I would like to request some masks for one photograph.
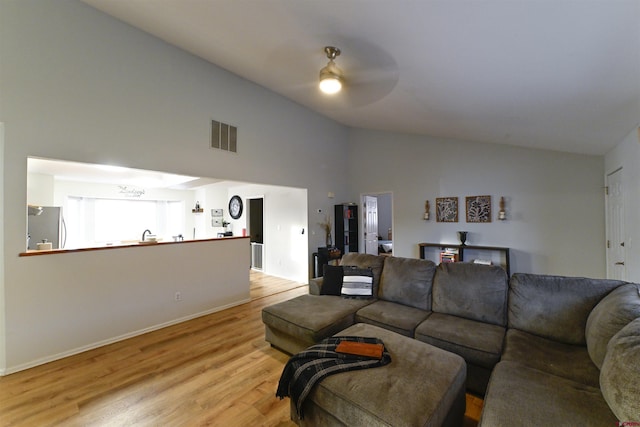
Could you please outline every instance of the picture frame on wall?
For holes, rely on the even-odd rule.
[[[466,216],[466,222],[473,223],[490,223],[492,219],[491,195],[483,195],[481,196],[469,196],[465,198]]]
[[[458,222],[458,197],[444,197],[440,198],[436,198],[436,222]]]

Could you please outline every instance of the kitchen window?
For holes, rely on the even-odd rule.
[[[140,240],[144,230],[148,229],[160,239],[171,242],[173,236],[183,233],[185,222],[184,214],[185,208],[183,201],[109,199],[68,196],[65,205],[64,214],[67,232],[67,241],[66,248],[70,249],[136,242]]]

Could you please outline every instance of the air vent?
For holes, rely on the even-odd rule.
[[[237,127],[213,120],[212,120],[211,144],[211,148],[237,153]]]

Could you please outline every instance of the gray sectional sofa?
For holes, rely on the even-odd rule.
[[[502,268],[468,263],[435,264],[431,261],[350,253],[343,256],[342,264],[372,269],[373,277],[373,299],[348,299],[322,293],[323,278],[311,279],[309,294],[265,308],[262,313],[267,342],[289,353],[295,353],[356,323],[369,323],[461,355],[467,363],[467,390],[485,397],[480,426],[533,425],[615,425],[619,422],[640,423],[640,285],[618,281],[515,273],[510,279]]]

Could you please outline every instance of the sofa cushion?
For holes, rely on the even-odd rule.
[[[373,298],[373,273],[371,268],[361,268],[353,266],[343,266],[343,280],[341,292],[341,295],[345,297],[360,298],[370,299]]]
[[[373,273],[374,280],[373,281],[373,293],[374,297],[377,296],[381,275],[384,263],[386,257],[368,254],[352,253],[347,253],[342,258],[339,265],[346,266],[355,266],[361,268],[371,268]]]
[[[419,340],[460,355],[468,362],[491,369],[500,359],[505,332],[505,328],[500,326],[440,313],[433,313],[415,329],[415,338]]]
[[[342,288],[343,280],[343,266],[323,265],[323,276],[322,285],[319,290],[321,295],[329,295],[340,296]]]
[[[609,342],[607,352],[601,369],[600,382],[604,398],[620,421],[631,421],[640,422],[640,317],[620,330]]]
[[[607,344],[612,337],[631,321],[640,317],[640,285],[633,283],[628,283],[615,289],[602,299],[591,312],[588,317],[586,328],[586,341],[589,354],[593,362],[600,368],[604,359],[607,349]]]
[[[338,332],[354,323],[355,312],[373,301],[360,299],[346,299],[338,296],[322,295],[311,295],[307,294],[276,304],[266,307],[262,311],[262,319],[265,324],[272,328],[294,337],[311,345]]]
[[[433,287],[433,311],[502,326],[506,326],[506,318],[508,283],[508,278],[505,270],[498,266],[491,266],[469,263],[441,263],[436,270]]]
[[[431,296],[433,279],[436,266],[433,262],[429,260],[394,257],[388,257],[385,262],[380,281],[380,287],[377,294],[379,298],[384,300],[398,303],[423,310],[431,310]]]
[[[478,426],[588,426],[596,427],[607,426],[616,426],[618,421],[603,398],[599,389],[553,375],[547,374],[511,361],[502,361],[495,367],[491,376],[487,392],[484,399],[482,414]]]
[[[594,387],[599,387],[599,373],[598,369],[591,360],[585,346],[571,345],[544,338],[514,329],[509,329],[506,334],[505,345],[501,360],[517,362],[530,368],[565,378]]]
[[[590,312],[601,299],[612,290],[626,283],[622,281],[516,273],[511,276],[509,287],[508,326],[523,331],[569,344],[586,345],[585,333],[586,323]]]
[[[427,318],[431,312],[407,306],[382,300],[379,300],[362,308],[356,312],[355,319],[356,323],[365,323],[375,325],[395,332],[406,336],[413,337],[415,328],[426,318]]]

